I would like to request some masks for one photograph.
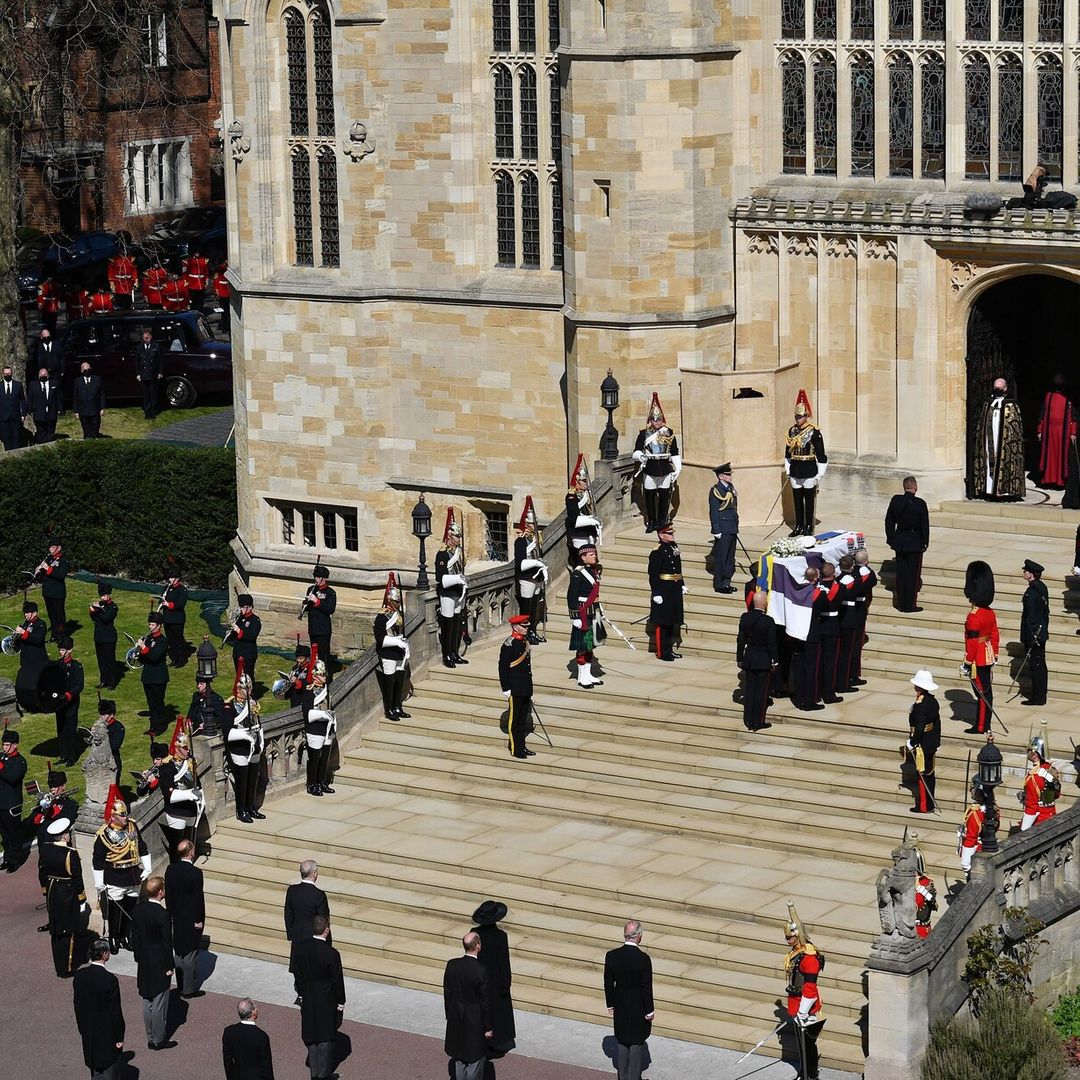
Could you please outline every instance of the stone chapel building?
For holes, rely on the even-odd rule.
[[[579,451],[594,459],[605,421],[598,388],[610,366],[621,386],[620,452],[629,452],[655,389],[683,446],[682,516],[701,518],[714,464],[730,458],[738,471],[744,520],[763,519],[780,488],[782,441],[799,388],[806,388],[830,450],[829,488],[852,495],[896,490],[898,478],[915,471],[928,498],[964,497],[971,447],[969,416],[998,374],[1012,379],[1032,434],[1042,393],[1058,369],[1080,391],[1074,352],[1080,309],[1080,254],[1072,212],[965,206],[973,194],[1021,195],[1021,180],[1042,162],[1055,189],[1077,187],[1080,78],[1080,0],[252,0],[218,0],[228,175],[239,486],[238,566],[254,592],[295,594],[317,551],[334,567],[336,583],[381,588],[386,569],[416,566],[409,511],[426,490],[437,543],[448,504],[464,510],[470,559],[499,558],[529,492],[543,521],[561,510],[568,469]]]

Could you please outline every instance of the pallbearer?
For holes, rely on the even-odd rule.
[[[525,505],[517,527],[519,534],[514,547],[515,576],[519,605],[519,614],[528,616],[529,622],[528,640],[530,644],[538,644],[542,641],[535,631],[539,623],[541,606],[546,607],[546,588],[549,576],[548,567],[541,557],[542,538],[537,525],[532,495],[526,497]]]
[[[376,672],[383,699],[385,717],[392,721],[411,718],[402,706],[405,687],[409,671],[410,647],[405,635],[403,595],[394,572],[389,572],[382,609],[374,621],[374,637],[378,660]]]

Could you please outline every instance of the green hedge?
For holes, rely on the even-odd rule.
[[[6,593],[22,589],[27,579],[20,571],[34,568],[46,553],[50,533],[61,535],[72,570],[149,581],[161,580],[166,557],[171,554],[184,566],[186,583],[199,588],[223,589],[233,563],[230,542],[237,529],[235,459],[232,449],[182,448],[145,441],[102,441],[60,441],[38,450],[0,455],[0,586]]]

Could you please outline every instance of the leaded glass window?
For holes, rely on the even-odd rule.
[[[535,0],[518,0],[518,52],[536,52],[536,31]]]
[[[1024,0],[1000,0],[998,36],[999,40],[1019,42],[1023,40],[1023,22]]]
[[[836,36],[837,21],[836,6],[836,0],[813,0],[813,6],[814,38],[822,40],[834,40]]]
[[[931,55],[924,61],[921,71],[921,176],[928,179],[939,179],[944,177],[945,169],[945,67],[943,58],[938,55]]]
[[[861,56],[854,61],[850,69],[851,83],[851,170],[853,176],[872,176],[874,172],[875,117],[874,100],[874,70],[872,61],[869,57]]]
[[[317,135],[325,137],[333,137],[335,131],[331,31],[326,19],[319,11],[312,14],[312,35],[313,45]]]
[[[549,88],[549,102],[551,133],[551,157],[557,168],[561,162],[561,94],[558,69],[551,69],[548,74]]]
[[[831,57],[822,56],[815,60],[813,67],[814,91],[814,174],[819,175],[836,175],[836,141],[837,135],[836,112],[836,71],[835,64]]]
[[[508,267],[514,267],[516,259],[515,214],[514,184],[510,175],[504,172],[498,172],[495,177],[497,222],[498,265]]]
[[[990,37],[990,0],[965,0],[965,23],[967,40],[978,41],[988,41]]]
[[[561,182],[559,177],[556,173],[550,184],[552,215],[552,265],[554,269],[562,270],[564,261],[563,226],[563,210],[562,205]]]
[[[549,52],[554,53],[558,48],[560,44],[560,10],[559,8],[560,0],[548,0],[548,28]]]
[[[493,71],[494,91],[495,140],[495,157],[501,159],[512,159],[514,155],[514,123],[512,79],[509,69],[502,65],[497,65]]]
[[[1061,42],[1063,35],[1063,0],[1038,0],[1038,40],[1048,42]]]
[[[1015,181],[1022,179],[1023,129],[1023,71],[1019,60],[1013,57],[1007,57],[998,70],[998,180]]]
[[[336,267],[340,264],[337,175],[337,166],[336,153],[332,147],[322,146],[317,153],[318,175],[320,236],[321,265],[325,267]]]
[[[909,57],[901,55],[895,58],[889,69],[889,176],[913,177],[914,90],[913,67]]]
[[[803,0],[781,0],[781,37],[789,39],[800,39],[805,37],[805,5]]]
[[[913,0],[889,0],[889,39],[909,40],[913,38],[914,17]]]
[[[525,172],[521,179],[521,219],[522,241],[522,263],[524,267],[535,268],[540,266],[540,213],[538,180],[533,172]]]
[[[783,172],[788,173],[804,173],[806,168],[806,77],[804,61],[801,57],[791,56],[786,59],[782,69],[782,140]]]
[[[1056,60],[1047,58],[1037,73],[1038,113],[1038,161],[1046,168],[1048,176],[1061,178],[1063,130],[1063,86],[1062,69]]]
[[[872,40],[874,36],[874,0],[851,0],[851,39],[856,40]]]
[[[301,146],[293,149],[291,160],[295,259],[296,264],[302,266],[312,266],[314,262],[313,255],[313,237],[310,170],[310,160],[307,150]]]
[[[511,51],[511,7],[510,0],[493,0],[493,52],[500,53],[507,53]]]
[[[304,20],[296,9],[289,9],[284,16],[286,36],[290,127],[291,135],[300,137],[308,135],[307,59]]]
[[[922,21],[921,26],[922,39],[933,41],[944,40],[945,20],[945,0],[921,0],[922,5],[921,10]]]
[[[984,180],[989,178],[990,126],[990,71],[988,62],[983,56],[973,56],[965,71],[965,149],[966,155],[965,176],[970,179]]]
[[[532,66],[525,66],[520,69],[519,81],[520,133],[520,152],[522,160],[537,161],[538,150],[536,72]]]

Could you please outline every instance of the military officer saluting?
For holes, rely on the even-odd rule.
[[[1041,579],[1045,567],[1030,559],[1026,559],[1022,569],[1023,575],[1028,584],[1022,599],[1022,612],[1020,632],[1021,645],[1027,650],[1028,667],[1031,683],[1030,694],[1024,704],[1031,706],[1045,706],[1047,695],[1047,671],[1045,653],[1049,629],[1049,597],[1047,587]]]
[[[643,479],[643,493],[647,532],[651,532],[670,520],[672,498],[682,467],[677,438],[671,428],[667,426],[663,410],[656,392],[653,392],[646,425],[638,434],[632,457],[638,464],[638,473]]]
[[[442,547],[435,557],[435,574],[441,649],[444,667],[452,667],[469,662],[460,656],[459,650],[465,626],[465,601],[468,585],[465,573],[465,556],[463,548],[463,530],[453,507],[447,509],[447,514]]]
[[[578,685],[584,689],[603,684],[592,672],[593,651],[596,644],[596,627],[599,622],[597,611],[600,589],[600,577],[597,548],[587,545],[579,549],[580,564],[574,567],[570,575],[567,593],[567,603],[572,626],[569,647],[576,655]]]
[[[260,618],[253,612],[253,597],[249,594],[245,593],[237,595],[237,600],[240,610],[232,626],[230,640],[233,649],[234,669],[239,675],[241,659],[243,663],[243,669],[253,681],[258,655],[258,639],[262,626]]]
[[[755,731],[771,727],[766,718],[770,679],[779,662],[777,632],[774,620],[766,612],[767,594],[762,591],[754,591],[752,607],[741,616],[738,630],[736,660],[743,674],[743,723],[748,730]]]
[[[334,794],[334,789],[329,785],[330,757],[336,733],[336,718],[330,703],[325,666],[318,656],[318,650],[313,647],[308,680],[302,697],[301,708],[304,723],[307,754],[307,790],[309,794],[320,797],[325,794]]]
[[[827,468],[827,457],[821,432],[811,421],[810,403],[805,390],[800,390],[794,410],[795,423],[789,428],[786,441],[784,467],[792,489],[795,517],[795,522],[790,536],[814,535],[816,494],[819,482],[824,478]]]
[[[63,635],[66,621],[65,605],[66,601],[66,577],[69,571],[68,559],[63,555],[61,539],[54,535],[49,542],[48,553],[35,570],[35,580],[41,581],[43,597],[51,626],[53,642]]]
[[[542,539],[538,528],[531,494],[526,497],[525,505],[517,527],[519,534],[514,546],[515,579],[519,605],[519,614],[529,616],[528,640],[530,644],[540,644],[541,640],[536,633],[536,628],[539,624],[540,608],[546,600],[546,590],[549,574],[548,568],[541,556]]]
[[[169,679],[167,663],[168,646],[162,630],[162,615],[154,610],[147,615],[148,633],[136,643],[138,661],[141,665],[141,679],[150,717],[150,724],[147,734],[160,735],[168,724],[165,709],[165,694]]]
[[[596,515],[596,509],[592,494],[587,464],[584,455],[579,453],[570,477],[570,485],[565,499],[566,521],[566,533],[568,549],[568,565],[571,569],[580,563],[580,550],[586,546],[599,547],[602,543],[602,526]]]
[[[161,608],[165,633],[167,639],[169,659],[174,666],[180,666],[187,661],[187,645],[184,634],[186,619],[186,607],[188,600],[188,591],[182,582],[180,565],[170,556],[167,566],[168,581],[162,597]]]
[[[392,722],[411,717],[402,707],[405,685],[409,671],[410,647],[405,635],[403,595],[394,572],[389,572],[382,609],[374,621],[374,637],[378,660],[376,671],[383,698],[384,716]]]
[[[653,629],[653,647],[658,660],[672,661],[678,658],[674,651],[674,641],[684,619],[683,595],[688,591],[683,579],[681,555],[675,540],[674,529],[670,522],[660,524],[658,531],[659,546],[650,553],[648,568],[651,596],[650,619]]]
[[[318,563],[313,569],[314,584],[308,587],[302,607],[302,611],[307,617],[309,639],[312,647],[317,650],[318,658],[324,663],[327,683],[331,678],[330,667],[331,661],[332,617],[336,610],[336,592],[329,584],[330,573],[328,567]]]
[[[512,756],[519,759],[534,756],[534,752],[526,748],[525,741],[532,728],[531,716],[532,712],[533,681],[531,667],[530,643],[527,639],[530,623],[528,615],[524,614],[510,617],[511,635],[501,645],[498,665],[501,690],[508,703],[508,750]]]
[[[112,586],[110,582],[100,579],[97,583],[99,600],[89,605],[89,615],[94,625],[93,637],[99,672],[99,688],[113,689],[119,681],[120,671],[116,658],[116,646],[118,639],[116,624],[118,613],[118,607],[112,598]]]
[[[737,492],[732,482],[732,469],[729,461],[715,468],[717,481],[710,491],[708,500],[710,527],[713,537],[712,555],[713,563],[713,587],[715,592],[727,594],[737,591],[731,583],[735,572],[735,554],[739,525]]]

